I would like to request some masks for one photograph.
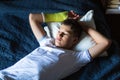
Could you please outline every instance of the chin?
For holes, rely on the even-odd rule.
[[[58,43],[54,44],[56,45],[56,47],[62,48],[66,48],[65,47]]]
[[[64,48],[60,45],[56,45],[57,47],[62,48]]]
[[[60,44],[56,42],[55,45],[55,46],[60,47],[62,46]]]
[[[61,46],[61,45],[60,41],[55,40],[55,44],[57,47]]]

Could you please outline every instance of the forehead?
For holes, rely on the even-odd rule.
[[[71,26],[62,24],[60,27],[60,30],[63,30],[69,32],[73,32],[71,28]]]

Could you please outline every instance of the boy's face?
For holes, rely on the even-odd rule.
[[[75,37],[73,31],[70,29],[72,28],[67,25],[62,24],[59,30],[55,39],[55,45],[58,47],[67,48],[65,49],[70,49],[77,43],[78,39],[79,38]]]

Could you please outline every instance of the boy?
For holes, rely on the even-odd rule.
[[[29,17],[31,28],[36,38],[39,42],[40,43],[40,47],[39,47],[19,61],[14,65],[6,69],[0,71],[0,78],[3,80],[59,80],[73,73],[74,72],[78,71],[81,67],[85,65],[89,62],[94,58],[96,57],[102,52],[108,48],[110,44],[110,40],[105,37],[91,27],[83,27],[83,23],[78,23],[77,19],[79,18],[79,15],[75,14],[72,10],[71,13],[70,17],[68,14],[68,17],[72,19],[68,19],[67,19],[63,21],[61,26],[55,39],[49,38],[47,37],[45,32],[43,28],[42,28],[40,24],[43,22],[43,16],[40,14],[30,14]],[[96,45],[87,50],[79,52],[71,50],[74,46],[79,40],[79,39],[82,29],[92,37],[96,43]]]

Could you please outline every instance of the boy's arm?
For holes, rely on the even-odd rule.
[[[89,48],[89,51],[92,57],[93,58],[97,57],[99,55],[109,47],[111,43],[111,40],[110,40],[104,36],[94,29],[90,27],[83,25],[83,23],[81,24],[85,32],[89,34],[87,35],[90,35],[96,43],[93,47]]]
[[[30,13],[29,16],[29,20],[31,28],[37,40],[39,40],[46,34],[44,30],[41,25],[42,21],[43,23],[43,18],[41,14],[34,14]]]

